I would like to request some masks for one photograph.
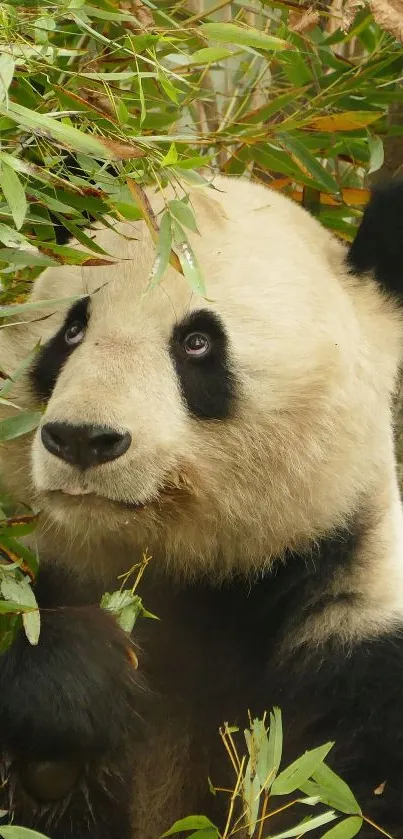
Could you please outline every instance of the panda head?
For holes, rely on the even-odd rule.
[[[97,241],[114,259],[110,266],[48,269],[35,284],[33,300],[78,295],[71,308],[31,315],[31,324],[3,331],[1,359],[22,357],[40,338],[41,349],[18,397],[21,405],[46,407],[34,438],[8,445],[2,455],[2,469],[20,500],[33,499],[43,512],[43,539],[54,546],[68,545],[69,556],[126,567],[147,548],[159,562],[186,574],[259,570],[287,548],[301,548],[343,523],[370,500],[393,471],[390,404],[400,352],[401,323],[394,305],[382,297],[372,280],[358,281],[346,269],[344,247],[301,208],[274,192],[248,182],[217,178],[211,195],[197,190],[190,196],[201,235],[189,234],[207,287],[206,297],[193,293],[186,279],[170,268],[160,284],[150,290],[148,280],[156,252],[144,222],[98,230]],[[157,214],[162,200],[150,194]]]

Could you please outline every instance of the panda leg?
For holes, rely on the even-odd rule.
[[[40,830],[52,839],[131,839],[130,813],[135,743],[140,742],[142,729],[141,710],[147,694],[130,656],[130,640],[108,613],[97,606],[69,605],[62,609],[56,597],[52,605],[51,590],[64,593],[66,581],[63,570],[45,567],[39,574],[37,597],[42,608],[41,591],[46,593],[43,599],[46,606],[41,612],[41,634],[38,646],[31,646],[22,632],[7,652],[0,657],[0,808],[8,810],[15,823]]]

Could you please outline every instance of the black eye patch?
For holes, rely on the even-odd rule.
[[[196,417],[206,419],[225,419],[230,416],[236,393],[236,380],[230,366],[227,338],[224,327],[219,317],[207,309],[191,313],[184,321],[174,327],[170,343],[170,351],[180,383],[182,395],[190,412]],[[208,338],[208,351],[199,355],[189,352],[189,347],[203,346],[202,338]],[[195,338],[199,333],[200,339]],[[191,335],[191,341],[187,340]]]
[[[76,347],[72,344],[67,343],[65,338],[66,332],[73,324],[82,323],[84,328],[88,325],[90,297],[85,297],[75,303],[70,309],[61,328],[40,350],[30,371],[30,379],[36,396],[40,399],[45,401],[49,399],[55,386],[58,377],[63,366]]]

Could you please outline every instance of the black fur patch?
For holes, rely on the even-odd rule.
[[[317,646],[304,645],[287,653],[282,645],[291,631],[296,638],[307,617],[320,616],[333,603],[347,601],[359,618],[361,607],[360,595],[347,592],[335,598],[328,593],[333,574],[349,570],[361,535],[356,530],[343,532],[321,541],[310,555],[291,555],[249,586],[244,579],[238,578],[218,586],[208,580],[184,584],[182,589],[169,591],[157,574],[154,584],[144,592],[145,603],[162,619],[160,623],[139,625],[142,648],[147,651],[147,678],[152,691],[156,686],[165,693],[164,709],[174,708],[180,696],[184,707],[177,713],[192,716],[198,753],[209,752],[202,771],[220,786],[231,786],[234,780],[232,772],[227,776],[227,763],[216,731],[225,719],[240,727],[239,748],[244,751],[243,729],[247,723],[247,711],[259,715],[277,705],[282,709],[285,729],[284,766],[306,751],[333,739],[337,743],[326,761],[351,784],[366,814],[399,838],[403,825],[403,638],[399,632],[386,633],[382,638],[343,645],[339,637],[334,637]],[[207,797],[202,801],[189,801],[187,811],[204,812],[221,825],[225,819],[219,800]],[[287,814],[271,825],[274,832],[294,826],[298,818]],[[387,783],[383,796],[374,796],[374,791],[386,779]],[[363,828],[362,839],[370,839],[372,832]],[[307,815],[303,808],[299,818]]]
[[[85,297],[73,305],[70,309],[61,328],[40,350],[30,371],[30,379],[36,396],[42,400],[49,400],[63,365],[74,351],[75,347],[67,344],[64,337],[66,329],[76,321],[82,322],[85,327],[88,322],[90,297]]]
[[[190,412],[198,418],[207,419],[225,419],[230,416],[236,392],[236,384],[234,375],[230,367],[227,336],[221,320],[213,313],[207,310],[202,310],[191,313],[184,321],[174,327],[170,349],[180,383],[182,394]],[[190,357],[185,352],[181,343],[190,332],[201,332],[207,334],[211,340],[211,352],[204,358]]]
[[[256,580],[235,577],[219,585],[213,579],[173,582],[151,563],[140,591],[148,608],[160,617],[160,621],[139,621],[134,633],[141,644],[140,671],[150,690],[141,692],[136,670],[129,675],[121,633],[95,606],[82,607],[88,596],[81,586],[74,595],[74,579],[66,577],[54,566],[41,572],[37,596],[44,608],[43,648],[32,648],[21,638],[7,656],[0,658],[0,741],[4,751],[22,751],[24,758],[80,757],[82,745],[96,758],[87,764],[82,781],[73,792],[51,832],[52,839],[130,839],[129,824],[130,788],[130,776],[119,743],[129,745],[128,761],[136,761],[140,713],[150,731],[164,731],[166,725],[190,730],[192,759],[182,782],[185,793],[175,818],[194,812],[207,814],[220,827],[225,821],[229,797],[208,795],[206,777],[224,788],[235,781],[217,731],[225,719],[240,727],[239,748],[245,750],[243,731],[248,711],[257,716],[277,705],[282,707],[285,733],[283,767],[309,749],[333,739],[337,742],[326,761],[350,783],[366,816],[400,839],[403,825],[403,636],[398,630],[344,645],[337,636],[316,645],[304,644],[289,651],[282,645],[291,631],[296,638],[307,617],[319,617],[334,602],[347,601],[360,617],[361,596],[348,590],[335,598],[329,593],[334,574],[347,576],[360,542],[360,530],[355,526],[321,540],[308,555],[289,554]],[[47,831],[45,814],[39,816],[17,787],[15,822]],[[269,823],[272,833],[294,826],[298,816],[294,807]],[[105,783],[96,756],[105,749]],[[366,839],[375,835],[367,823],[359,835]],[[387,781],[382,795],[373,792]],[[158,764],[159,751],[149,756]],[[95,819],[90,822],[87,800]],[[300,819],[308,814],[303,807]],[[63,601],[67,609],[57,609]]]
[[[378,187],[373,190],[370,201],[366,208],[356,237],[351,246],[348,257],[348,264],[355,273],[360,274],[368,272],[374,272],[377,281],[388,291],[401,298],[403,294],[403,180],[399,179]]]

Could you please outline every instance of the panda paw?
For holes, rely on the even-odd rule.
[[[24,754],[40,759],[88,756],[97,756],[118,749],[128,736],[139,726],[138,703],[144,692],[130,653],[131,641],[107,612],[95,606],[60,608],[41,612],[41,634],[38,646],[31,646],[22,633],[10,649],[0,657],[0,741],[2,749],[15,754]]]
[[[130,639],[120,628],[112,616],[97,606],[48,609],[41,612],[41,634],[38,646],[31,646],[22,632],[10,649],[0,657],[0,808],[8,810],[16,823],[42,830],[48,836],[47,826],[52,824],[51,839],[114,839],[116,823],[120,825],[120,836],[130,838],[130,801],[136,740],[141,732],[141,707],[146,693],[134,665]]]

